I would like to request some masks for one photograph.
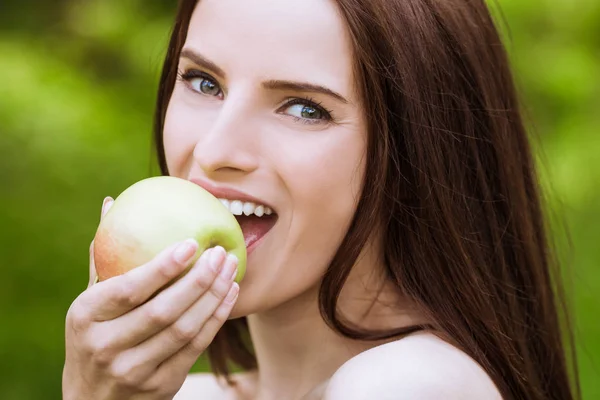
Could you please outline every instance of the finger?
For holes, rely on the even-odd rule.
[[[116,361],[116,367],[124,368],[123,372],[130,374],[135,380],[145,380],[153,374],[157,367],[195,339],[217,310],[224,301],[231,303],[236,298],[239,287],[233,280],[236,266],[235,258],[229,258],[224,264],[222,272],[213,283],[209,291],[203,296],[178,319],[161,332],[135,347],[123,352]],[[206,338],[204,342],[209,343],[214,338],[203,333]],[[223,321],[228,317],[223,314],[219,314]],[[226,300],[227,295],[231,296]]]
[[[182,274],[190,264],[198,249],[198,243],[193,239],[188,239],[183,242],[174,244],[166,248],[150,261],[125,273],[100,282],[90,287],[81,300],[84,305],[89,308],[89,313],[95,321],[104,321],[113,319],[126,313],[142,304],[168,283]]]
[[[169,377],[188,373],[200,356],[208,347],[216,335],[228,318],[238,298],[239,288],[238,284],[234,282],[227,297],[203,326],[200,332],[187,344],[176,353],[161,364],[150,380],[161,382],[168,381]]]
[[[114,344],[120,348],[129,348],[135,346],[164,329],[176,321],[195,303],[204,296],[214,300],[217,306],[220,301],[216,300],[216,296],[223,291],[227,292],[228,288],[222,289],[223,284],[220,280],[216,279],[225,263],[226,253],[221,246],[205,251],[196,263],[184,277],[143,305],[120,317],[103,324],[102,329],[114,336]]]
[[[94,240],[92,240],[89,250],[89,275],[88,288],[97,282],[98,278],[95,266],[94,257]],[[114,202],[114,200],[110,196],[105,198],[102,205],[101,214],[101,220],[108,211]]]

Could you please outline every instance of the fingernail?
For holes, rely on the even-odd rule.
[[[217,246],[211,250],[211,252],[209,262],[210,267],[216,272],[220,267],[223,261],[224,255],[226,254],[224,248],[220,246]]]
[[[234,282],[227,295],[224,301],[230,304],[234,302],[237,298],[239,293],[239,286],[238,284]]]
[[[194,255],[198,246],[197,242],[193,239],[187,239],[176,248],[174,252],[173,256],[176,262],[182,265],[186,264]]]
[[[108,211],[114,202],[114,200],[109,196],[103,200],[102,210],[101,211],[101,216],[104,216]]]
[[[231,280],[232,275],[234,275],[237,268],[237,258],[234,256],[230,254],[231,255],[228,255],[226,260],[224,264],[225,264],[220,274],[222,278],[226,279]]]

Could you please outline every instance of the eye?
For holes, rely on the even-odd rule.
[[[288,114],[298,120],[301,120],[306,123],[318,123],[331,121],[332,119],[331,113],[323,108],[323,107],[312,100],[295,98],[296,99],[291,99],[280,109],[282,113]]]
[[[207,74],[196,70],[191,70],[181,74],[181,79],[187,83],[191,89],[197,92],[210,96],[220,96],[222,93],[221,89],[218,83],[211,77]]]
[[[320,109],[307,105],[297,104],[291,106],[287,109],[289,114],[300,118],[313,119],[322,119],[322,113]]]
[[[208,95],[215,96],[219,94],[220,90],[218,85],[214,82],[208,79],[204,78],[195,78],[190,80],[190,84],[194,90],[201,92]]]

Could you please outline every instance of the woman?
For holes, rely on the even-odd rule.
[[[237,263],[219,247],[206,251],[187,276],[152,298],[153,294],[184,269],[198,247],[194,240],[172,245],[151,262],[124,275],[91,286],[73,302],[67,316],[64,399],[412,399],[575,399],[576,375],[568,326],[562,331],[563,298],[549,251],[533,162],[504,49],[483,0],[304,0],[300,2],[265,0],[183,0],[180,5],[160,83],[156,117],[156,144],[163,173],[191,180],[227,201],[235,214],[234,200],[248,202],[253,217],[239,217],[249,250],[248,270],[240,287],[230,279]],[[206,351],[216,375],[187,375],[197,357]],[[231,362],[244,370],[232,375]],[[95,278],[92,255],[90,280]]]

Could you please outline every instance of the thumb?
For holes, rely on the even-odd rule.
[[[89,250],[89,275],[88,288],[97,283],[98,276],[95,268],[94,257],[94,241],[92,241]]]
[[[98,278],[95,266],[94,251],[94,240],[92,240],[89,250],[89,275],[88,288],[97,282]],[[108,211],[114,202],[114,200],[110,197],[106,197],[103,202],[101,213],[101,220]]]

